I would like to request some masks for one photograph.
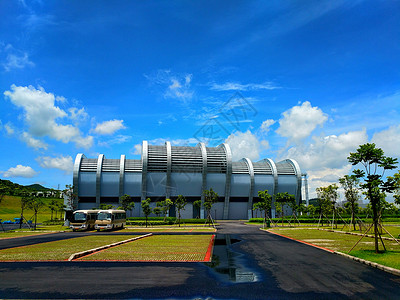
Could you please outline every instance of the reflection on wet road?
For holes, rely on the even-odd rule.
[[[220,281],[236,283],[252,282],[256,282],[260,280],[260,276],[255,271],[250,269],[246,264],[246,256],[237,252],[232,249],[231,245],[242,241],[240,239],[232,238],[230,234],[218,234],[214,242],[214,246],[212,258],[212,262],[208,263],[205,263],[210,269],[214,276]]]

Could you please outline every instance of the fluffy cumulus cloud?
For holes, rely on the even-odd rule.
[[[387,157],[388,156],[400,158],[400,125],[396,125],[398,126],[391,126],[391,127],[387,129],[374,134],[372,138],[372,142],[376,144],[377,147],[382,148],[382,149]]]
[[[123,120],[109,120],[111,121],[106,121],[102,123],[98,123],[95,129],[94,128],[94,132],[100,135],[109,135],[113,134],[117,131],[121,129],[124,129],[125,127],[123,124]]]
[[[48,93],[42,88],[35,89],[32,85],[27,87],[12,85],[10,91],[5,91],[4,94],[14,105],[23,109],[24,111],[24,120],[29,129],[29,134],[35,138],[39,138],[47,136],[58,141],[65,143],[74,142],[77,146],[81,147],[83,146],[87,148],[92,146],[93,140],[91,136],[83,137],[78,127],[70,124],[63,124],[59,123],[59,119],[64,119],[69,116],[66,112],[55,105],[56,98],[54,94]],[[22,136],[22,140],[27,140],[26,136]]]
[[[17,165],[16,167],[12,167],[6,171],[2,172],[4,177],[7,178],[12,178],[19,177],[30,178],[35,177],[38,173],[35,171],[29,166]]]
[[[246,157],[252,160],[258,160],[260,156],[260,152],[265,145],[262,145],[256,136],[248,130],[249,131],[243,132],[237,132],[230,135],[228,137],[225,141],[230,147],[232,152],[232,160],[237,161],[241,159]]]
[[[274,124],[277,122],[276,121],[272,119],[269,119],[265,120],[262,124],[260,128],[262,132],[266,133],[270,131],[270,127]]]
[[[42,150],[47,150],[48,146],[46,143],[38,139],[36,139],[26,132],[23,132],[21,135],[21,140],[25,142],[28,146],[35,149],[35,150],[44,149]]]
[[[131,153],[133,153],[135,155],[141,155],[142,153],[142,144],[136,144],[131,151]]]
[[[71,173],[73,169],[73,160],[71,156],[61,156],[63,155],[56,157],[51,157],[47,156],[39,157],[35,160],[38,162],[41,167],[48,169],[58,169],[63,171],[66,173]]]
[[[326,186],[333,183],[338,182],[338,178],[350,173],[351,167],[347,160],[350,152],[354,152],[360,144],[364,144],[369,140],[365,129],[360,131],[353,131],[339,135],[333,135],[322,137],[313,137],[313,142],[306,145],[293,147],[289,149],[280,158],[294,158],[299,164],[302,171],[308,173],[310,197],[316,197],[315,188],[322,186]]]
[[[278,134],[289,139],[289,141],[297,143],[301,141],[310,136],[310,135],[314,130],[317,126],[322,126],[324,122],[326,122],[328,118],[326,114],[322,112],[322,110],[317,107],[312,107],[309,101],[305,101],[301,105],[295,106],[288,110],[283,113],[283,117],[279,121],[279,127],[276,131]]]
[[[313,142],[306,145],[289,148],[285,154],[286,157],[293,158],[298,161],[302,169],[307,170],[318,170],[324,168],[341,168],[348,163],[347,158],[350,152],[354,152],[360,144],[364,144],[369,140],[365,129],[360,131],[354,131],[342,134],[338,136],[333,135],[322,137],[313,137]]]

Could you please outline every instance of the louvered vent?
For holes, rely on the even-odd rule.
[[[97,159],[84,159],[86,158],[82,159],[80,167],[80,171],[87,172],[96,172],[97,168]]]
[[[238,162],[232,162],[232,173],[237,174],[249,174],[247,163],[244,161],[240,161]]]
[[[202,173],[202,155],[200,147],[183,147],[171,146],[171,154],[172,162],[171,171],[173,172],[184,173],[188,172],[193,173]]]
[[[226,173],[227,166],[226,165],[226,156],[225,152],[223,148],[214,148],[208,147],[206,148],[207,152],[207,172],[210,173]]]
[[[167,154],[166,147],[164,146],[149,146],[148,151],[148,172],[167,172]]]
[[[127,159],[125,162],[125,172],[141,172],[142,170],[142,164],[141,160],[135,160]]]
[[[109,172],[118,172],[120,169],[120,159],[104,159],[102,166],[102,171]]]
[[[284,161],[282,162],[276,163],[277,171],[278,175],[296,175],[296,173],[293,165],[288,162]]]
[[[267,161],[261,161],[257,162],[254,162],[253,164],[254,174],[266,174],[271,175],[272,173],[272,169],[270,165]]]

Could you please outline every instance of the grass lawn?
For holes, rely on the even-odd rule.
[[[270,231],[287,236],[333,250],[347,254],[352,247],[360,238],[360,236],[350,235],[313,229],[301,228],[272,228]],[[350,253],[351,255],[391,267],[398,269],[400,269],[400,245],[393,241],[384,241],[386,247],[388,251],[382,254],[374,254],[374,238],[364,237],[361,241]],[[380,249],[383,249],[381,245],[380,243]]]
[[[165,227],[127,227],[122,231],[125,232],[209,232],[211,233],[216,231],[217,230],[211,227],[173,227],[167,226]]]
[[[21,211],[21,196],[10,196],[6,195],[3,200],[0,204],[0,218],[3,221],[9,220],[14,221],[14,218],[19,218]],[[45,205],[38,213],[38,223],[42,223],[44,221],[51,219],[51,212],[49,208]],[[32,210],[26,209],[24,211],[24,217],[29,220],[34,214]],[[45,203],[49,203],[54,198],[42,198]],[[57,201],[63,203],[63,199],[56,198]],[[57,212],[57,218],[60,218],[60,212]],[[53,215],[54,218],[54,212]],[[62,215],[63,218],[63,212]]]
[[[0,250],[0,261],[52,261],[67,260],[71,254],[113,243],[135,237],[134,235],[130,236],[122,235],[123,236],[113,235],[108,235],[106,236],[91,236],[74,238],[58,241],[14,248]]]
[[[101,260],[134,261],[190,261],[194,262],[199,261],[204,261],[212,236],[210,235],[167,235],[156,235],[131,242],[104,250],[81,258],[80,260],[88,260],[86,261]]]

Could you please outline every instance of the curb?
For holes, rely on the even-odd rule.
[[[287,236],[259,228],[259,230],[265,231],[269,233],[287,238],[298,242],[304,244],[323,250],[330,253],[339,255],[347,258],[364,264],[381,270],[392,274],[398,276],[400,276],[400,270],[382,265],[377,263],[366,260],[337,251],[326,248],[310,243],[300,240],[295,239]]]
[[[71,261],[86,255],[103,250],[109,248],[120,245],[126,243],[143,238],[153,235],[150,233],[148,234],[136,237],[122,241],[107,245],[87,250],[81,252],[75,253],[70,256],[67,261]]]

